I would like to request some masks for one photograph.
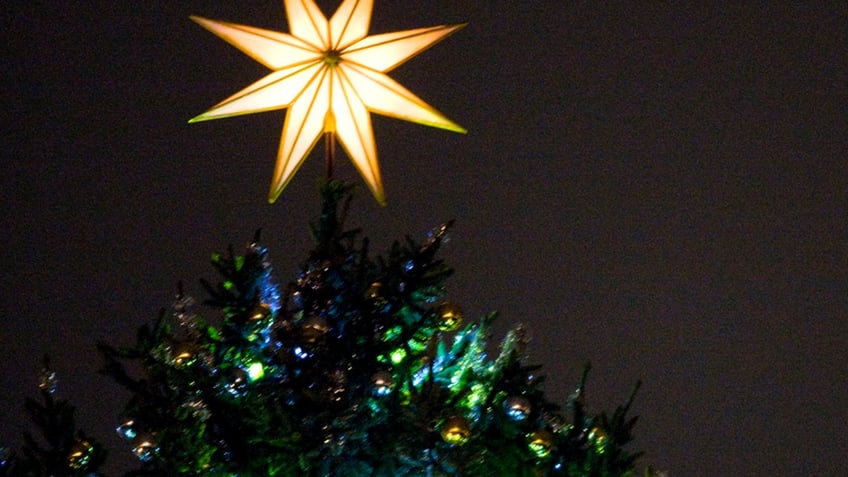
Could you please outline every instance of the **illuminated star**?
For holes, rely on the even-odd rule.
[[[385,204],[370,113],[376,113],[426,125],[464,133],[464,129],[444,116],[385,74],[465,25],[463,24],[438,26],[367,36],[374,0],[344,0],[329,21],[313,0],[284,0],[290,34],[192,16],[194,21],[271,69],[271,73],[190,121],[195,122],[279,109],[287,109],[269,200],[273,204],[324,132],[330,134],[330,140],[337,138],[379,202]]]

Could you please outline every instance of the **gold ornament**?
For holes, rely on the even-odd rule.
[[[602,428],[597,426],[592,428],[588,436],[589,440],[593,442],[598,449],[603,449],[607,443],[608,437],[606,431]]]
[[[366,298],[371,304],[375,309],[380,309],[385,307],[389,304],[387,298],[383,295],[384,287],[382,283],[378,281],[371,284],[365,294]]]
[[[544,429],[540,429],[528,435],[528,446],[535,455],[540,458],[545,458],[549,456],[553,447],[553,434],[549,431]]]
[[[466,443],[470,437],[471,433],[469,422],[465,417],[459,416],[453,416],[449,418],[442,424],[440,433],[445,442],[452,445],[462,445]]]
[[[371,300],[375,300],[379,299],[381,295],[382,283],[378,281],[371,284],[366,292],[366,297]]]
[[[304,341],[309,344],[313,344],[325,335],[329,329],[328,323],[323,317],[316,315],[311,315],[305,320],[301,326],[301,331]]]
[[[194,345],[187,342],[181,342],[172,346],[172,350],[171,350],[173,362],[177,367],[189,366],[193,363],[196,355]]]
[[[269,200],[274,202],[323,134],[337,138],[381,205],[385,203],[370,112],[462,133],[467,132],[385,74],[460,28],[465,24],[440,26],[367,36],[373,7],[373,0],[344,0],[331,18],[327,19],[313,0],[284,0],[290,34],[192,16],[191,19],[272,70],[268,75],[190,121],[195,122],[279,109],[287,109]]]
[[[250,316],[249,321],[255,322],[264,320],[271,316],[272,311],[270,305],[263,303],[258,303],[253,309]]]
[[[88,442],[84,440],[77,440],[71,448],[68,457],[68,463],[71,468],[76,469],[80,469],[89,464],[94,451],[93,446]]]
[[[458,329],[463,319],[463,313],[461,308],[453,302],[446,301],[439,306],[438,311],[439,324],[438,325],[440,331],[449,332]]]

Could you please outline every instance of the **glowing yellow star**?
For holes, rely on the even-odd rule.
[[[289,34],[192,16],[194,21],[274,71],[189,122],[195,122],[277,109],[287,109],[269,200],[273,204],[324,132],[337,138],[371,189],[378,202],[384,204],[385,198],[377,160],[377,154],[370,116],[372,112],[426,125],[464,133],[464,129],[447,118],[385,74],[465,25],[447,25],[367,36],[374,0],[344,0],[329,21],[313,0],[284,0],[290,30]]]

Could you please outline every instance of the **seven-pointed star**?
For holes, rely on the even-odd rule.
[[[290,34],[191,16],[194,21],[271,69],[272,73],[189,121],[195,122],[278,109],[287,109],[269,200],[273,203],[324,133],[333,133],[368,184],[380,205],[386,203],[377,160],[376,146],[370,116],[372,112],[426,125],[464,133],[465,129],[450,120],[385,74],[412,57],[464,26],[464,24],[438,26],[367,36],[374,0],[344,0],[329,21],[313,0],[284,0],[290,30]]]

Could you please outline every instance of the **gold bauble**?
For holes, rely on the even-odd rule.
[[[468,419],[462,416],[453,416],[449,418],[442,424],[440,432],[443,439],[446,443],[453,445],[462,445],[466,443],[470,437],[471,433],[470,426]]]
[[[263,303],[258,303],[253,309],[249,317],[249,321],[255,322],[264,320],[271,316],[272,312],[270,305]]]
[[[380,309],[384,307],[388,304],[388,300],[383,293],[385,288],[383,284],[379,281],[375,281],[370,285],[365,294],[365,297],[375,309]]]
[[[549,456],[552,450],[554,437],[552,433],[545,429],[540,429],[535,431],[528,436],[528,446],[535,455],[540,458],[544,458]]]
[[[304,341],[309,344],[313,344],[325,335],[329,329],[328,323],[323,317],[316,315],[311,315],[301,324],[301,331]]]
[[[608,439],[606,431],[602,428],[597,426],[592,428],[588,436],[589,440],[591,440],[597,447],[602,448],[604,447]]]
[[[374,300],[378,299],[381,295],[382,283],[378,281],[372,283],[369,287],[366,292],[366,298]]]
[[[76,469],[80,469],[89,464],[94,450],[91,444],[84,440],[77,440],[72,446],[68,455],[68,463],[71,468]]]
[[[440,331],[449,332],[458,329],[462,321],[463,315],[462,309],[454,303],[449,301],[445,301],[439,306],[437,314],[438,314],[438,327]]]
[[[173,345],[171,349],[171,353],[174,365],[178,367],[187,366],[192,364],[196,356],[195,347],[192,343],[186,342],[180,342]]]

